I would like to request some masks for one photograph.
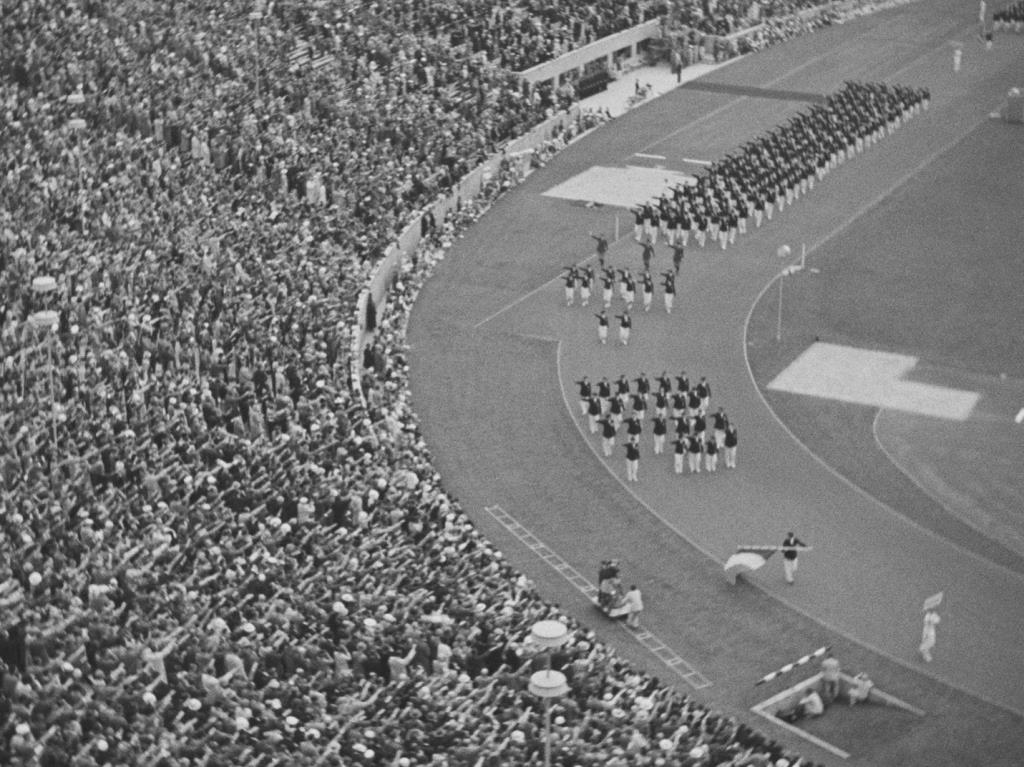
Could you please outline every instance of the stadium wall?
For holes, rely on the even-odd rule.
[[[634,62],[639,58],[640,52],[638,46],[647,40],[661,37],[661,19],[652,19],[646,22],[600,39],[585,46],[572,50],[553,60],[539,64],[518,74],[518,76],[531,85],[551,80],[558,86],[558,79],[566,73],[578,70],[581,72],[586,65],[598,60],[606,60],[609,73],[615,71],[614,60],[615,54],[628,48],[630,53],[625,58],[627,62]]]

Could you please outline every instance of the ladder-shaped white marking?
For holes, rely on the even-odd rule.
[[[537,555],[591,601],[597,600],[598,589],[575,569],[499,506],[495,505],[484,509],[508,531]],[[711,686],[711,682],[676,653],[657,636],[645,628],[632,628],[622,624],[617,624],[632,635],[643,646],[650,651],[670,669],[694,689],[704,689]]]

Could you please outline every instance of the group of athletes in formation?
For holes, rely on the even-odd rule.
[[[750,142],[712,165],[690,185],[677,185],[657,199],[633,209],[636,241],[656,243],[659,236],[664,237],[670,246],[687,245],[691,234],[700,247],[717,240],[723,250],[745,232],[751,216],[759,228],[765,218],[771,219],[775,209],[782,210],[849,157],[882,138],[929,103],[929,91],[882,83],[846,83],[842,89],[790,119],[787,123]]]
[[[612,319],[618,320],[620,344],[628,345],[633,325],[633,310],[638,288],[645,313],[653,307],[655,287],[661,286],[665,311],[671,314],[677,290],[676,280],[691,234],[699,247],[718,241],[724,250],[746,231],[749,218],[758,226],[813,187],[815,183],[849,157],[877,141],[929,104],[929,91],[890,84],[847,82],[841,90],[761,137],[742,146],[740,150],[715,163],[692,184],[676,185],[658,198],[634,208],[634,237],[642,246],[643,269],[636,276],[629,268],[615,269],[606,265],[608,242],[605,235],[590,233],[595,242],[598,268],[579,263],[565,268],[565,304],[572,306],[578,294],[583,307],[589,305],[592,292],[601,289],[602,306],[597,316],[599,342],[606,344]],[[672,268],[655,276],[650,269],[659,236],[672,248]],[[623,313],[609,316],[616,284],[625,306]]]
[[[639,481],[640,439],[644,431],[649,407],[653,412],[650,419],[654,455],[663,455],[671,432],[675,474],[682,474],[686,465],[690,473],[713,472],[717,470],[719,455],[723,456],[726,468],[737,468],[738,431],[722,407],[710,413],[711,385],[704,376],[693,384],[684,370],[674,378],[665,371],[652,382],[643,372],[632,381],[623,374],[613,383],[604,377],[594,385],[586,376],[577,381],[581,414],[587,418],[590,434],[601,433],[603,454],[608,458],[614,454],[618,431],[625,427],[626,439],[624,446],[628,481]]]
[[[662,289],[663,302],[666,313],[672,314],[676,292],[676,279],[684,254],[683,243],[673,244],[673,267],[655,277],[650,270],[654,254],[654,238],[647,237],[641,242],[643,267],[636,276],[630,268],[613,268],[606,265],[608,242],[604,235],[591,233],[591,237],[596,241],[596,254],[598,258],[598,270],[587,264],[576,264],[568,266],[564,275],[565,302],[567,306],[573,306],[578,295],[582,306],[588,306],[593,292],[600,288],[601,298],[601,308],[595,315],[598,321],[598,338],[601,344],[607,344],[609,327],[613,318],[619,321],[619,342],[623,345],[628,345],[633,323],[632,315],[639,285],[643,311],[649,312],[653,304],[656,281]],[[609,316],[617,284],[621,300],[625,305],[622,314]]]
[[[588,307],[593,291],[601,290],[601,309],[596,313],[599,343],[606,344],[612,318],[618,321],[620,345],[629,345],[638,286],[643,310],[649,312],[654,302],[655,286],[661,284],[665,313],[672,313],[676,292],[676,279],[691,236],[700,248],[717,241],[724,250],[746,231],[750,218],[757,227],[814,187],[814,183],[855,153],[876,142],[929,104],[929,91],[882,83],[847,82],[842,89],[714,164],[692,184],[677,185],[652,201],[634,208],[634,237],[642,248],[642,268],[636,276],[630,268],[612,268],[605,263],[609,245],[605,235],[590,233],[596,243],[597,269],[587,263],[568,266],[564,276],[566,306],[573,306],[578,296],[582,305]],[[649,400],[653,400],[654,454],[663,454],[671,419],[676,472],[715,471],[721,453],[727,468],[735,468],[738,434],[721,408],[709,415],[710,386],[705,379],[693,387],[684,373],[676,378],[676,389],[667,373],[660,376],[654,389],[642,373],[633,392],[625,375],[613,387],[605,378],[594,387],[586,377],[578,382],[581,412],[588,418],[591,433],[601,432],[605,456],[613,455],[617,430],[626,425],[627,479],[638,482],[639,447]],[[672,248],[672,268],[655,276],[650,269],[659,236]],[[609,315],[616,287],[625,306],[621,314]]]

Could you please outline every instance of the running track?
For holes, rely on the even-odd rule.
[[[498,505],[578,571],[591,577],[599,559],[611,555],[623,558],[625,576],[644,585],[650,629],[714,683],[713,703],[737,712],[759,700],[748,688],[753,678],[825,642],[842,644],[846,658],[889,673],[902,689],[890,690],[931,712],[955,738],[955,712],[973,706],[994,728],[986,737],[1006,740],[1011,765],[1024,754],[1019,715],[1024,709],[1024,646],[1019,642],[1024,579],[920,528],[843,481],[796,442],[768,409],[747,371],[744,330],[748,311],[782,266],[773,255],[778,244],[806,242],[811,252],[969,133],[1015,81],[1024,48],[1011,35],[983,60],[970,48],[958,80],[949,72],[950,40],[971,40],[974,5],[925,0],[744,58],[704,79],[727,87],[679,89],[579,141],[509,194],[456,245],[422,293],[409,322],[414,403],[445,484],[492,539],[555,600],[591,625],[602,625],[583,597],[483,509]],[[611,231],[613,209],[586,209],[540,193],[593,165],[653,164],[637,155],[712,159],[772,126],[803,105],[799,101],[738,95],[753,87],[798,95],[835,91],[845,79],[885,80],[932,88],[933,106],[869,152],[846,164],[769,225],[739,240],[735,248],[688,252],[676,314],[639,317],[629,349],[597,347],[591,312],[562,307],[559,271],[589,253],[587,230]],[[711,379],[716,397],[741,425],[740,471],[724,477],[675,478],[668,463],[645,454],[639,485],[625,486],[623,460],[604,462],[577,424],[573,379],[680,369]],[[798,584],[788,589],[772,562],[747,585],[729,586],[718,565],[740,542],[773,542],[791,527],[816,549],[802,559]],[[948,602],[934,665],[924,668],[916,659],[922,598],[945,589]],[[638,249],[625,238],[611,249],[614,262],[636,265]],[[651,669],[651,658],[614,633],[609,640]],[[911,753],[938,763],[921,743]],[[629,216],[620,210],[625,235]]]

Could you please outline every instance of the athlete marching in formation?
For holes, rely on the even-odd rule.
[[[592,387],[587,376],[583,376],[582,379],[575,382],[579,388],[579,400],[582,415],[587,413],[589,401],[592,395]]]
[[[654,395],[654,400],[655,416],[663,418],[667,417],[668,403],[668,396],[663,389],[659,388]]]
[[[690,473],[701,473],[702,442],[695,436],[692,435],[687,438],[688,460],[688,465]]]
[[[675,280],[675,273],[671,270],[662,274],[663,280],[662,286],[663,290],[664,305],[667,314],[671,314],[674,303],[676,289]]]
[[[705,452],[705,468],[707,472],[714,473],[717,468],[717,462],[719,449],[716,440],[712,439],[705,442],[704,446]]]
[[[591,293],[591,285],[594,280],[594,273],[591,267],[588,266],[580,270],[578,274],[578,279],[582,306],[588,306]]]
[[[614,270],[607,268],[603,268],[601,277],[602,287],[602,296],[604,308],[607,309],[611,307],[615,277]]]
[[[632,324],[632,319],[627,308],[627,310],[622,314],[615,317],[620,321],[619,330],[619,337],[620,343],[624,346],[628,345]]]
[[[616,427],[610,417],[606,417],[598,420],[598,424],[602,427],[602,449],[605,457],[610,457],[613,452],[615,443]]]
[[[644,312],[649,312],[653,301],[654,289],[654,284],[653,279],[649,271],[644,271],[642,279],[643,301]]]
[[[604,376],[598,384],[597,396],[602,400],[602,413],[607,412],[610,403],[611,393],[611,385],[607,378]]]
[[[667,430],[667,422],[665,417],[656,415],[653,420],[653,425],[652,429],[653,437],[653,450],[654,454],[659,455],[663,453]]]
[[[636,285],[630,270],[624,270],[622,285],[623,298],[627,306],[627,310],[632,311],[635,299]]]
[[[600,398],[592,395],[588,400],[587,409],[587,413],[590,433],[597,433],[598,421],[602,414],[602,404]]]
[[[573,306],[577,277],[577,266],[566,267],[568,270],[564,278],[565,282],[565,293],[566,307]]]
[[[638,452],[649,406],[655,410],[651,417],[654,455],[663,455],[669,432],[669,407],[675,424],[674,431],[672,464],[674,473],[683,474],[685,464],[691,474],[716,474],[720,456],[724,456],[726,468],[735,468],[738,432],[722,406],[710,415],[707,410],[711,395],[711,385],[703,375],[693,386],[685,370],[673,377],[665,370],[652,381],[643,370],[632,380],[624,372],[611,382],[606,375],[594,384],[585,375],[577,381],[580,412],[587,418],[590,434],[601,430],[602,452],[607,458],[614,453],[616,433],[624,426],[626,433],[624,445],[634,445]]]
[[[685,437],[681,437],[674,440],[672,444],[674,449],[673,457],[674,461],[674,472],[677,474],[683,474],[684,460],[688,450],[688,442]]]
[[[724,446],[726,468],[736,468],[736,456],[738,444],[738,431],[736,426],[729,422],[725,431]]]
[[[714,440],[719,448],[724,447],[725,433],[726,427],[728,423],[728,418],[723,408],[719,407],[717,411],[712,416],[712,425],[714,436]]]

